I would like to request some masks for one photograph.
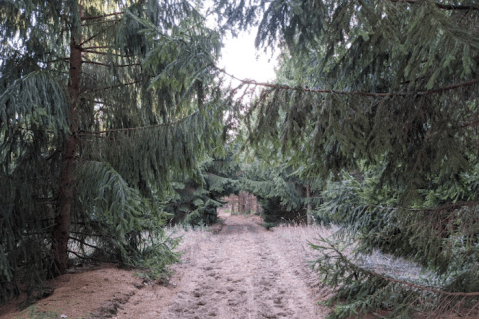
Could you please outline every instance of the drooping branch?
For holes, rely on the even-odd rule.
[[[127,56],[119,54],[112,54],[108,52],[104,52],[93,50],[82,50],[82,52],[95,54],[102,55],[111,55],[109,54],[121,57],[130,57],[132,56]]]
[[[83,135],[99,135],[109,133],[120,132],[135,131],[148,129],[160,127],[173,126],[178,124],[193,116],[194,115],[198,113],[196,112],[189,115],[174,122],[169,123],[152,125],[148,126],[139,127],[127,128],[115,129],[100,131],[96,132],[90,131],[81,130],[78,135],[82,136]]]
[[[442,295],[451,296],[472,297],[479,296],[479,292],[452,292],[443,290],[438,287],[421,285],[407,281],[398,279],[382,274],[376,272],[362,267],[355,264],[340,251],[334,244],[320,236],[320,239],[324,242],[328,244],[327,249],[333,250],[338,256],[338,258],[348,265],[352,269],[361,272],[370,276],[380,278],[388,282],[396,283],[401,285],[410,287],[412,288],[435,293]],[[310,243],[311,246],[315,244]]]
[[[86,260],[100,260],[100,259],[93,257],[90,256],[88,257],[83,256],[71,250],[67,250],[67,252],[72,254],[76,256],[81,259]]]
[[[100,33],[102,32],[98,33],[97,33],[88,38],[79,44],[80,47],[92,40],[103,33]],[[109,28],[113,27],[118,21],[116,21],[111,25],[106,27],[103,31],[105,31]]]
[[[115,88],[120,87],[132,85],[137,84],[143,82],[141,80],[135,81],[128,83],[111,86],[104,87],[91,90],[88,90],[83,93],[92,92],[101,91]]]
[[[82,47],[82,50],[99,49],[109,49],[114,47],[110,46],[92,46],[90,47]]]
[[[435,4],[438,8],[446,10],[479,10],[479,6],[471,4],[465,5],[444,4],[441,3],[437,3]],[[418,4],[418,0],[390,0],[391,2],[398,3],[402,2],[410,4]]]
[[[82,17],[81,19],[82,21],[87,20],[94,20],[103,19],[107,17],[114,16],[122,15],[126,12],[121,11],[119,12],[113,13],[100,16]]]
[[[103,63],[88,60],[84,60],[83,63],[90,64],[92,64],[97,65],[111,67],[109,66],[120,67],[124,67],[139,66],[142,64],[138,63],[131,64],[119,65],[115,65]]]
[[[99,247],[89,244],[78,238],[70,236],[70,239],[73,240],[74,240],[82,244],[83,245],[96,249],[99,249]]]
[[[254,80],[246,79],[241,79],[227,72],[224,69],[216,68],[221,72],[238,81],[246,85],[250,85],[270,88],[274,89],[291,90],[308,92],[319,93],[331,94],[352,95],[358,95],[376,97],[410,96],[415,94],[416,95],[427,95],[436,93],[440,93],[451,90],[463,87],[472,86],[479,82],[479,80],[473,80],[452,85],[439,88],[422,91],[402,92],[376,93],[360,91],[351,91],[331,90],[313,89],[305,87],[294,87],[282,84],[275,84],[260,82]]]

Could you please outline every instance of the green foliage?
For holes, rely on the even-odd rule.
[[[359,266],[352,262],[344,253],[344,245],[341,249],[337,244],[321,237],[316,244],[310,243],[311,248],[320,252],[320,257],[312,262],[312,266],[316,268],[319,273],[322,280],[327,285],[338,288],[334,296],[327,301],[330,306],[333,301],[338,303],[334,310],[328,317],[331,318],[345,318],[351,316],[363,316],[372,311],[376,311],[379,309],[387,310],[389,318],[411,318],[414,311],[417,311],[425,298],[417,289],[406,289],[410,288],[402,282],[389,280],[388,277]]]
[[[48,1],[29,0],[21,2],[8,0],[2,2],[0,12],[0,210],[0,303],[19,292],[19,279],[30,293],[47,278],[57,273],[60,239],[67,249],[69,257],[89,261],[114,261],[129,265],[142,265],[142,260],[162,274],[167,263],[175,261],[174,241],[163,238],[161,227],[167,222],[167,215],[162,208],[174,181],[203,180],[201,165],[217,146],[223,120],[222,92],[213,81],[212,68],[220,53],[219,33],[204,26],[205,20],[188,1]],[[66,223],[70,239],[55,237],[61,221]],[[74,53],[80,49],[82,61],[76,60]],[[215,205],[205,201],[204,206],[211,210]]]
[[[273,167],[259,161],[256,161],[246,167],[242,180],[243,188],[256,196],[261,204],[262,210],[261,214],[267,228],[275,226],[282,222],[287,222],[304,223],[307,219],[307,204],[316,204],[311,198],[306,198],[306,185],[308,182],[297,177],[297,176],[288,165],[281,165]]]
[[[450,278],[436,276],[429,274],[414,278],[408,277],[407,269],[403,269],[404,273],[400,274],[400,279],[398,272],[389,272],[379,269],[375,269],[373,265],[362,262],[358,255],[351,256],[351,247],[355,243],[342,238],[338,240],[331,240],[320,238],[314,243],[310,243],[311,248],[318,251],[319,257],[311,262],[311,266],[319,273],[320,277],[325,284],[336,288],[336,293],[325,303],[329,305],[336,303],[333,311],[327,318],[345,318],[351,316],[365,316],[371,312],[376,313],[381,311],[385,318],[414,318],[422,315],[433,318],[446,313],[459,313],[464,312],[470,315],[477,313],[475,306],[478,297],[473,293],[468,295],[464,289],[469,292],[477,291],[477,267],[473,267],[465,276],[459,276],[463,281],[455,281],[457,290],[451,290]],[[464,280],[467,276],[469,281]]]
[[[28,314],[30,318],[41,319],[56,319],[60,317],[61,315],[62,314],[55,311],[47,312],[46,312],[36,309],[36,307],[32,307],[28,309]]]
[[[317,262],[320,266],[316,269],[327,283],[339,289],[335,299],[345,302],[335,310],[338,317],[353,314],[357,309],[362,309],[366,312],[381,308],[391,310],[396,317],[409,316],[410,311],[435,311],[440,305],[439,301],[428,295],[426,288],[432,283],[437,291],[456,293],[478,292],[479,286],[477,279],[477,260],[479,243],[477,217],[478,202],[473,201],[429,207],[425,207],[430,201],[430,194],[443,189],[443,185],[433,184],[422,202],[415,202],[415,208],[406,209],[397,206],[400,188],[379,188],[380,169],[364,174],[362,183],[347,174],[342,174],[342,182],[330,182],[324,193],[324,202],[315,214],[329,217],[335,223],[343,226],[337,238],[342,240],[347,239],[354,241],[355,253],[370,254],[375,249],[420,263],[432,277],[420,283],[406,281],[395,282],[362,267],[357,261],[351,261],[341,253],[338,244],[321,240],[322,244],[313,248],[326,251],[325,244],[329,252],[334,251],[333,257],[324,252]],[[465,194],[461,190],[460,194],[449,192],[450,200]],[[449,300],[450,305],[453,309],[457,301]],[[462,188],[469,189],[467,182]],[[426,305],[431,308],[426,309],[420,305]],[[420,287],[410,286],[418,283]],[[474,296],[466,297],[469,301]]]
[[[337,299],[346,302],[335,307],[338,318],[383,308],[390,310],[390,317],[409,317],[413,311],[447,308],[454,309],[460,297],[444,291],[476,291],[477,197],[477,127],[479,34],[477,27],[479,7],[458,1],[438,2],[432,0],[418,1],[328,1],[304,0],[267,2],[260,0],[248,3],[218,0],[218,13],[226,16],[226,25],[244,27],[260,16],[256,45],[267,48],[279,43],[283,55],[277,83],[266,85],[247,113],[248,145],[258,152],[270,152],[274,162],[276,150],[280,150],[286,167],[295,167],[303,178],[330,181],[323,195],[325,203],[312,213],[318,218],[340,223],[357,242],[359,252],[369,253],[373,248],[417,261],[440,278],[437,290],[430,294],[427,285],[413,287],[364,271],[336,251],[336,259],[322,258],[320,274],[335,279],[327,281],[338,289]],[[359,172],[355,179],[346,172]]]
[[[173,184],[174,193],[163,208],[171,215],[170,223],[174,224],[181,222],[195,226],[212,225],[217,221],[217,208],[222,206],[226,203],[220,199],[228,195],[239,192],[239,183],[238,178],[239,164],[231,156],[218,156],[207,161],[202,164],[200,174],[202,180],[198,182],[191,177],[182,183],[177,182]]]
[[[167,237],[163,230],[159,231],[159,235],[152,237],[150,242],[145,244],[138,252],[132,265],[138,269],[136,274],[146,282],[157,280],[161,280],[163,282],[167,282],[171,274],[169,270],[169,265],[179,261],[180,253],[173,251],[177,248],[181,241],[181,237],[174,238],[171,235]]]

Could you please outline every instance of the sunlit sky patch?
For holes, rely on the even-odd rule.
[[[254,44],[255,36],[255,32],[241,32],[236,39],[231,37],[226,38],[225,45],[219,67],[226,69],[225,70],[229,73],[240,79],[250,79],[259,82],[267,82],[275,79],[275,74],[274,69],[277,63],[277,58],[278,52],[274,52],[273,57],[269,49],[267,54],[262,50],[256,50]]]

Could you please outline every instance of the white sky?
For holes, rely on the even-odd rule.
[[[222,57],[219,63],[219,67],[224,68],[229,73],[241,79],[250,79],[259,82],[267,82],[275,79],[275,74],[274,69],[276,65],[278,51],[273,55],[273,58],[269,49],[267,55],[262,49],[257,51],[254,46],[255,33],[251,32],[251,33],[242,32],[235,38],[228,37],[225,42],[225,46],[222,51]]]
[[[258,82],[266,82],[274,80],[276,76],[274,70],[276,63],[279,50],[276,51],[273,58],[269,49],[267,55],[263,49],[256,51],[254,44],[256,33],[256,28],[254,28],[248,32],[244,31],[239,33],[237,37],[227,36],[224,42],[225,45],[222,50],[222,55],[218,66],[238,78],[254,80]],[[215,14],[213,14],[207,18],[207,26],[214,29],[217,25]],[[212,0],[203,0],[203,12],[206,13],[207,9],[212,6]]]

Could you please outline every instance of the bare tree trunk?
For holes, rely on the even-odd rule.
[[[308,200],[307,211],[307,224],[310,225],[311,225],[312,222],[311,217],[311,206],[309,202],[310,194],[310,186],[308,183],[306,186],[306,196]]]
[[[80,141],[77,134],[79,129],[78,108],[82,67],[81,40],[80,30],[73,30],[70,46],[70,64],[68,89],[70,97],[70,136],[65,142],[62,157],[63,166],[61,176],[61,185],[59,191],[59,205],[52,233],[53,240],[52,245],[52,250],[55,268],[54,271],[56,275],[65,273],[67,269],[68,252],[69,230],[71,215],[71,209],[74,197],[73,198],[72,181],[73,181],[72,168],[78,154]]]
[[[244,192],[242,192],[241,197],[241,214],[244,214],[246,209],[246,193]]]

